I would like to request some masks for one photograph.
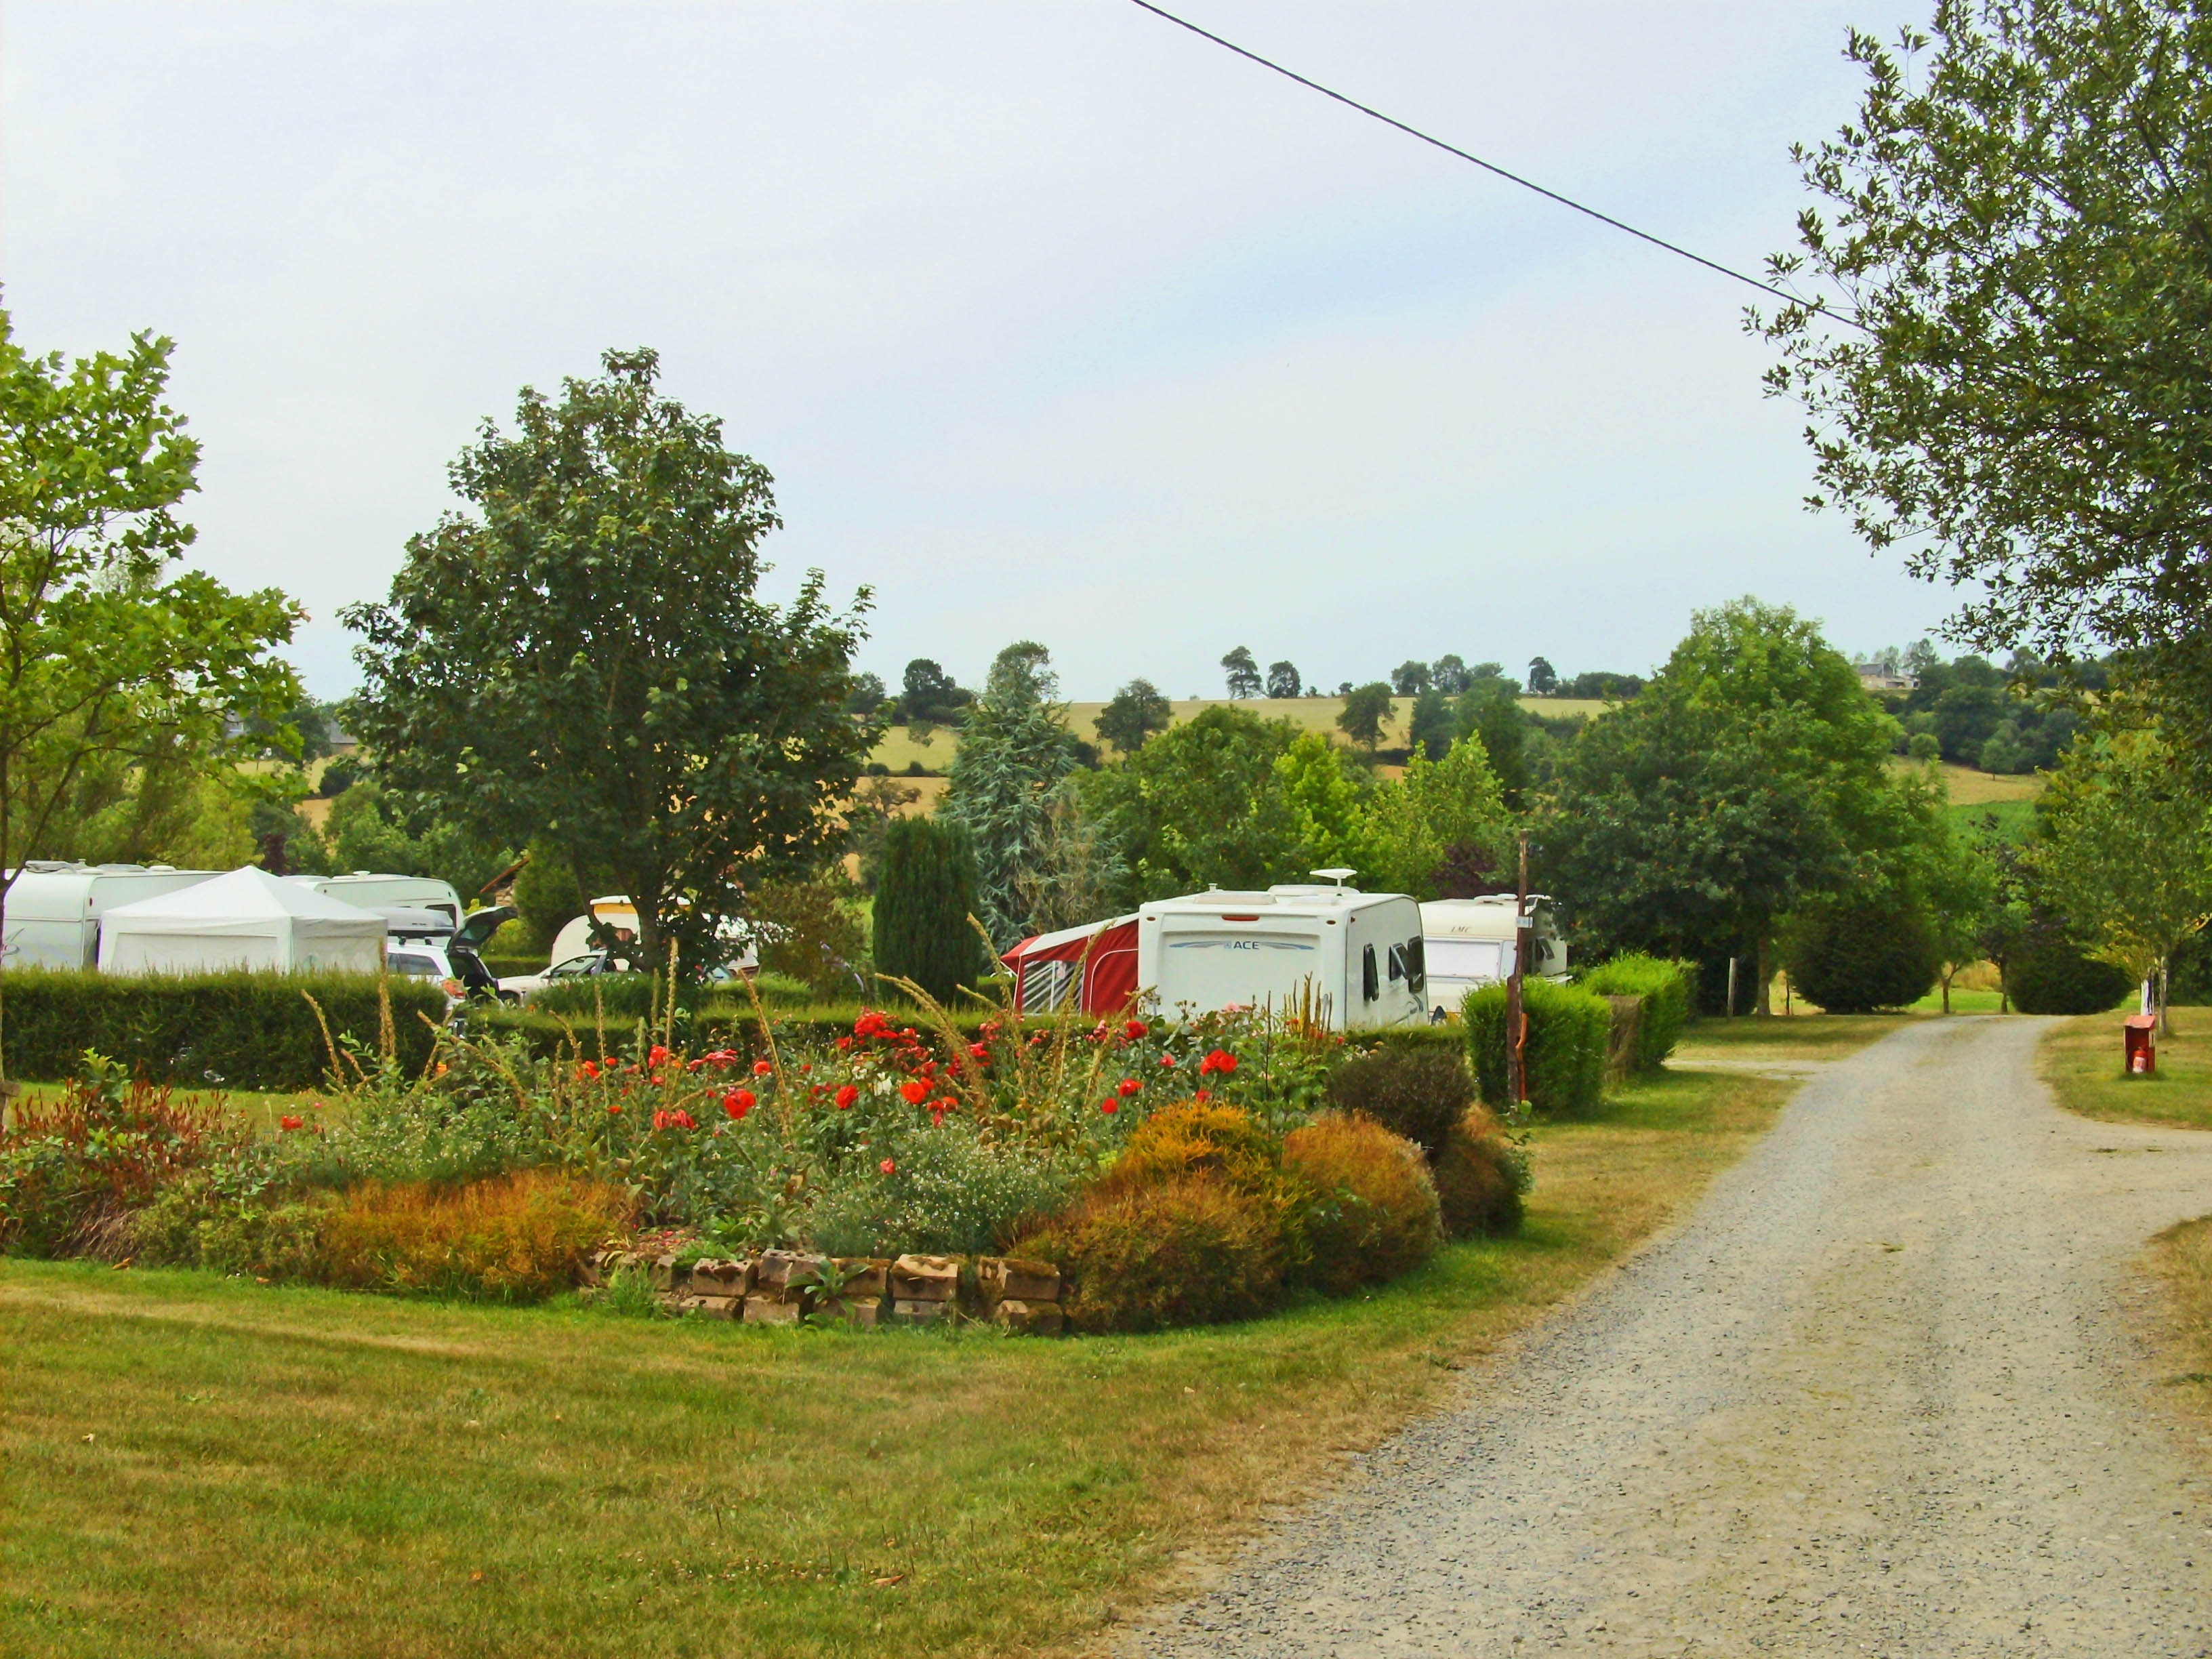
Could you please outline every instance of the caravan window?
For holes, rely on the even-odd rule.
[[[1510,948],[1497,941],[1439,938],[1429,942],[1429,952],[1436,960],[1427,964],[1429,970],[1446,979],[1479,981],[1503,980],[1510,969]]]
[[[1401,945],[1393,945],[1388,948],[1388,973],[1389,981],[1394,984],[1408,977],[1408,971],[1404,949]]]
[[[1370,1003],[1378,1000],[1380,994],[1380,981],[1376,955],[1374,946],[1370,944],[1363,947],[1362,958],[1362,985],[1364,1000]]]
[[[1408,973],[1409,988],[1418,995],[1425,990],[1426,974],[1425,941],[1422,936],[1415,936],[1408,940],[1404,947]]]

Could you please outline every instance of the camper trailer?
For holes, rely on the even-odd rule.
[[[1334,1030],[1408,1024],[1425,1020],[1424,945],[1419,907],[1406,896],[1369,894],[1339,885],[1277,885],[1263,892],[1217,890],[1145,904],[1137,918],[1139,985],[1170,1014],[1184,1006],[1198,1012],[1268,1006],[1279,1010],[1310,1006],[1316,1017]],[[1338,880],[1350,872],[1316,872]]]
[[[1499,894],[1470,899],[1435,901],[1419,906],[1428,971],[1427,1001],[1433,1015],[1455,1015],[1469,990],[1502,981],[1514,972],[1516,940],[1516,895]],[[1566,946],[1559,933],[1552,900],[1546,895],[1531,895],[1528,901],[1532,946],[1525,973],[1563,981],[1567,972]]]
[[[176,869],[170,866],[27,860],[4,898],[4,921],[0,922],[0,966],[82,969],[95,966],[99,957],[102,916],[115,908],[205,883],[220,872]]]
[[[347,904],[374,911],[403,908],[441,911],[453,926],[459,927],[464,908],[456,890],[445,880],[357,871],[349,874],[332,877],[296,875],[285,878]]]
[[[1015,1003],[1025,1013],[1046,1013],[1066,1008],[1103,1016],[1120,1015],[1133,1006],[1138,986],[1138,916],[1130,915],[1027,939],[1010,948],[1001,959],[1015,975]]]

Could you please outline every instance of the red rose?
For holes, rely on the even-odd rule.
[[[654,1045],[648,1050],[647,1063],[650,1067],[658,1067],[665,1063],[671,1056],[670,1051],[665,1048],[659,1045]]]
[[[835,1096],[835,1103],[839,1109],[848,1109],[856,1103],[859,1097],[859,1091],[856,1086],[848,1084],[839,1089]]]
[[[756,1104],[756,1097],[749,1091],[739,1087],[730,1091],[723,1097],[722,1104],[726,1115],[732,1121],[742,1121]]]
[[[299,1130],[304,1127],[304,1120],[301,1116],[288,1115],[279,1117],[279,1130],[288,1132]]]
[[[879,1167],[881,1173],[887,1176],[895,1173],[896,1166],[893,1158],[886,1158],[881,1161]]]
[[[1110,1097],[1100,1103],[1100,1109],[1103,1114],[1113,1115],[1118,1111],[1118,1098]]]
[[[901,1085],[900,1093],[909,1104],[919,1105],[930,1095],[930,1086],[927,1082],[915,1078],[908,1081]]]
[[[1123,1024],[1123,1035],[1126,1041],[1135,1042],[1148,1035],[1149,1026],[1142,1020],[1131,1018]]]
[[[596,1080],[600,1075],[600,1069],[597,1062],[587,1060],[582,1063],[579,1069],[580,1077]]]
[[[765,1059],[756,1060],[752,1068],[754,1074],[757,1076],[766,1076],[771,1074],[774,1068],[770,1061]]]
[[[1173,1054],[1164,1052],[1159,1057],[1159,1064],[1164,1067],[1172,1067],[1177,1064],[1176,1060]]]
[[[1127,1078],[1123,1079],[1118,1086],[1117,1093],[1123,1098],[1133,1096],[1139,1092],[1144,1085],[1135,1078]]]
[[[608,1115],[611,1117],[619,1116],[623,1110],[622,1105],[618,1103],[609,1103],[607,1109]]]
[[[977,1042],[969,1045],[968,1052],[972,1058],[978,1060],[988,1060],[989,1050],[984,1043]]]

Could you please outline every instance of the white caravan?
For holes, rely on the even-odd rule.
[[[1138,915],[1138,984],[1171,1014],[1185,1005],[1199,1013],[1244,1006],[1296,1010],[1311,996],[1316,1014],[1333,1030],[1415,1024],[1426,1018],[1420,909],[1409,896],[1365,893],[1340,886],[1277,885],[1264,892],[1218,890],[1143,904]]]
[[[336,877],[295,875],[286,879],[347,904],[379,913],[398,908],[441,912],[452,927],[458,927],[465,910],[456,890],[444,880],[360,871]]]
[[[1469,899],[1431,902],[1419,906],[1425,949],[1428,1003],[1434,1015],[1456,1015],[1467,994],[1480,986],[1501,982],[1511,975],[1516,960],[1516,895],[1508,893]],[[1551,899],[1544,895],[1529,896],[1531,951],[1525,972],[1563,981],[1567,970],[1566,945],[1559,936]]]
[[[81,969],[94,967],[98,960],[102,916],[117,907],[206,883],[220,872],[180,870],[164,865],[112,864],[92,866],[79,862],[27,860],[4,898],[4,919],[0,921],[0,966]]]

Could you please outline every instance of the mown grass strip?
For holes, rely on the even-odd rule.
[[[2097,1120],[2212,1130],[2212,1008],[2184,1007],[2170,1011],[2175,1032],[2156,1037],[2156,1071],[2148,1075],[2130,1075],[2123,1067],[2122,1013],[2114,1012],[2070,1018],[2055,1025],[2042,1041],[2039,1059],[2040,1073],[2064,1108]]]
[[[1188,1555],[1249,1528],[1457,1384],[1455,1375],[1651,1233],[1768,1126],[1790,1085],[1770,1078],[1683,1071],[1636,1085],[1591,1121],[1540,1128],[1530,1220],[1520,1238],[1457,1247],[1389,1289],[1236,1328],[1074,1341],[1002,1340],[983,1332],[796,1332],[619,1321],[574,1307],[481,1309],[67,1264],[0,1263],[0,1651],[21,1656],[408,1655],[845,1656],[1027,1653],[1083,1642],[1170,1579]],[[1731,1051],[1774,1042],[1830,1057],[1881,1033],[1882,1021],[1741,1022],[1722,1040]]]

